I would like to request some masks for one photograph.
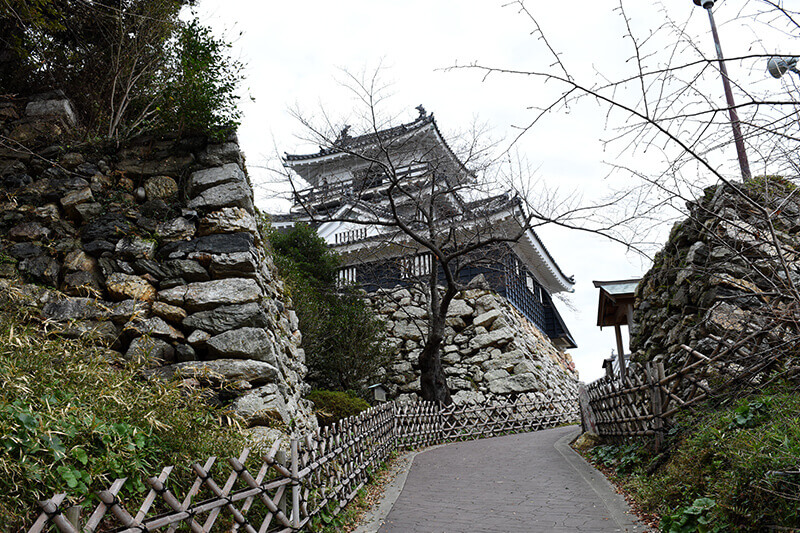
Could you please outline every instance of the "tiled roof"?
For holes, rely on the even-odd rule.
[[[379,139],[386,140],[420,129],[429,124],[433,123],[435,124],[433,114],[422,115],[412,122],[383,130],[365,134],[354,137],[344,136],[339,137],[330,148],[321,148],[319,152],[311,154],[285,154],[285,161],[289,162],[294,161],[301,161],[341,152],[348,151],[373,144]]]

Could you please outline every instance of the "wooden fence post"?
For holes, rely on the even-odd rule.
[[[291,441],[291,463],[292,485],[292,527],[299,530],[300,522],[300,496],[301,486],[298,478],[299,470],[299,464],[298,441],[295,437]]]
[[[659,452],[663,444],[663,421],[661,416],[662,412],[662,406],[660,376],[663,372],[663,365],[661,362],[654,365],[649,361],[647,364],[647,375],[648,383],[651,388],[651,404],[653,419],[654,441],[654,451]],[[661,371],[659,371],[659,366],[661,366]]]

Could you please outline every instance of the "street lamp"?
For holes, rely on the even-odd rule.
[[[798,57],[773,57],[768,60],[767,67],[768,72],[776,79],[782,77],[788,70],[800,76],[800,70],[797,69]]]
[[[714,5],[714,0],[693,0],[694,4],[705,9],[708,13],[716,50],[720,67],[725,94],[729,110],[729,116],[733,131],[734,139],[737,151],[738,159],[743,179],[749,179],[751,174],[742,136],[737,112],[736,111],[729,78],[723,56],[716,25],[713,17],[712,8]]]

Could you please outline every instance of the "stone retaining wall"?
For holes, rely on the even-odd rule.
[[[577,398],[578,374],[569,355],[556,349],[546,336],[503,298],[485,288],[472,288],[461,292],[452,302],[447,317],[442,359],[454,402],[458,404],[506,399],[526,398],[535,400],[548,396]],[[396,354],[396,360],[387,370],[383,378],[392,397],[415,400],[420,389],[418,360],[427,326],[428,314],[425,297],[421,292],[398,287],[393,290],[381,290],[368,296],[372,306],[385,321],[389,344]],[[481,287],[480,281],[471,285]]]
[[[66,139],[75,120],[68,102],[56,94],[34,101],[0,101],[0,132],[8,139],[0,147],[0,276],[53,287],[42,300],[43,314],[50,330],[66,336],[93,336],[129,358],[150,357],[154,362],[150,377],[179,375],[221,389],[218,400],[233,405],[250,426],[281,425],[312,429],[316,423],[308,403],[300,398],[306,390],[304,356],[297,319],[258,232],[251,188],[235,137],[216,144],[205,138],[139,138],[121,147],[82,143],[68,145]]]

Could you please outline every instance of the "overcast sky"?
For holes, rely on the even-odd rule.
[[[202,0],[197,11],[200,18],[233,41],[233,55],[247,63],[246,98],[242,100],[243,120],[238,134],[252,179],[260,189],[259,207],[275,213],[289,207],[271,197],[271,174],[262,167],[275,166],[276,154],[310,152],[318,149],[302,140],[303,128],[288,110],[296,108],[313,117],[323,109],[341,123],[349,122],[356,102],[340,84],[345,70],[357,75],[383,65],[382,80],[392,87],[385,111],[409,122],[416,116],[415,105],[424,104],[446,135],[468,129],[475,119],[490,125],[492,139],[510,141],[534,115],[530,107],[545,104],[559,87],[525,76],[490,75],[486,80],[475,70],[443,70],[454,65],[480,64],[522,70],[547,70],[554,61],[527,16],[505,0],[366,0],[263,2],[248,0]],[[628,186],[630,175],[611,173],[609,165],[622,162],[647,172],[656,171],[661,163],[659,154],[626,151],[619,143],[607,147],[600,141],[611,136],[606,108],[590,100],[553,113],[520,139],[515,147],[533,167],[531,181],[563,195],[578,194],[585,202],[598,201],[613,189]],[[598,331],[596,320],[598,294],[591,281],[639,277],[649,266],[648,260],[593,234],[546,227],[537,231],[563,270],[576,278],[575,293],[569,297],[577,312],[560,303],[559,308],[580,347],[572,353],[584,382],[602,376],[601,362],[615,346],[613,330]],[[527,2],[550,42],[573,74],[597,83],[601,74],[618,78],[634,72],[633,50],[617,0],[537,1]],[[706,13],[688,0],[670,0],[668,8],[656,3],[636,1],[625,4],[634,34],[644,39],[669,16],[697,38],[697,44],[708,56],[714,52]],[[728,56],[753,51],[754,33],[761,29],[741,21],[744,0],[727,0],[716,9],[724,50]],[[761,86],[775,81],[732,64],[731,76],[750,76]],[[724,152],[718,164],[726,172],[734,172],[732,152]],[[708,89],[721,95],[720,85]]]

